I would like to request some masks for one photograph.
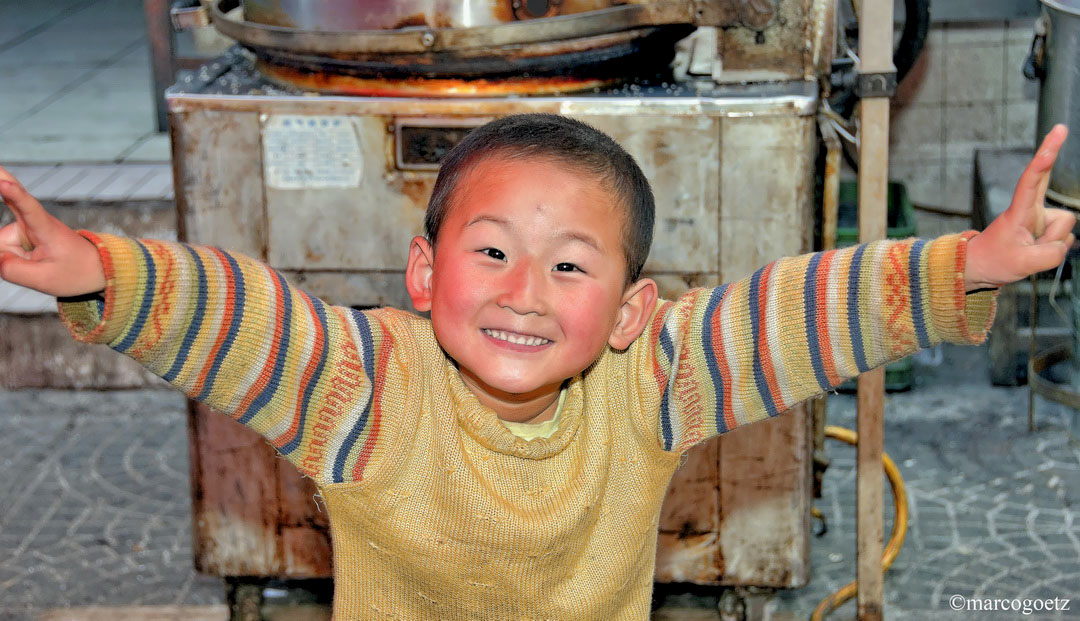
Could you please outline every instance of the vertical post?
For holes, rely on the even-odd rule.
[[[144,11],[147,25],[148,41],[150,47],[154,88],[154,99],[158,131],[162,132],[168,129],[167,111],[164,99],[164,92],[175,80],[175,70],[173,62],[173,32],[169,12],[172,2],[168,0],[144,0]]]
[[[884,368],[879,368],[859,376],[857,402],[857,600],[859,621],[881,621],[883,614],[883,574],[881,564],[883,541],[883,481],[882,472]],[[859,129],[858,218],[860,242],[885,238],[888,189],[889,98],[879,92],[869,93],[863,87],[860,79]],[[893,20],[893,0],[865,0],[862,5],[859,28],[859,72],[864,75],[896,72],[892,62]]]

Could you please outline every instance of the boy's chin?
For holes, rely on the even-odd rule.
[[[507,400],[526,400],[544,395],[558,389],[563,381],[547,382],[540,378],[505,377],[495,376],[487,376],[466,371],[475,384],[489,394]]]

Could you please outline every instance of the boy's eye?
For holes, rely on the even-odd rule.
[[[571,272],[575,271],[584,272],[577,265],[566,262],[556,264],[555,271],[567,272]]]
[[[501,261],[506,259],[505,254],[501,251],[495,248],[485,248],[479,251],[492,258]]]

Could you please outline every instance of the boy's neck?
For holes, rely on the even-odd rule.
[[[500,420],[517,423],[541,423],[553,418],[558,406],[559,398],[562,387],[562,382],[541,387],[528,393],[509,393],[489,387],[467,370],[460,368],[460,374],[465,385],[477,398],[481,404],[492,409]]]

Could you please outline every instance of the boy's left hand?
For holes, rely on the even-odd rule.
[[[1048,133],[1039,149],[1019,179],[1009,208],[987,226],[985,230],[971,238],[967,243],[967,257],[964,274],[965,291],[1001,286],[1053,268],[1062,263],[1075,238],[1072,232],[1077,219],[1072,211],[1045,207],[1044,200],[1051,169],[1068,133],[1065,126],[1058,124]]]

